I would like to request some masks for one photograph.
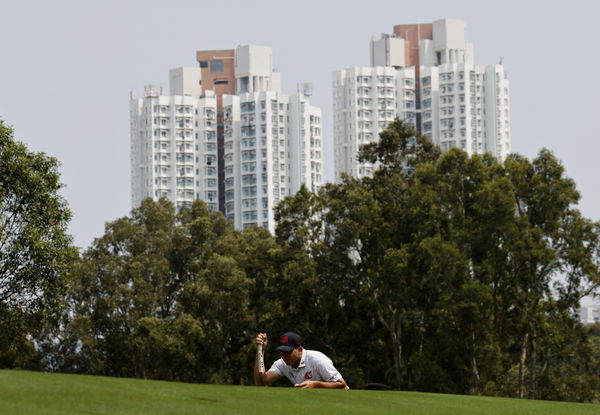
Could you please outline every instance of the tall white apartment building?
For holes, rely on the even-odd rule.
[[[228,55],[233,55],[234,80],[226,70],[222,59],[214,59],[210,63],[202,61],[199,68],[177,68],[170,72],[170,95],[163,95],[155,87],[146,87],[144,97],[130,101],[132,204],[136,208],[146,196],[155,199],[166,197],[179,207],[191,204],[194,199],[203,199],[213,211],[219,210],[219,196],[223,195],[225,215],[234,222],[236,229],[243,229],[250,226],[260,226],[275,232],[274,208],[283,198],[295,194],[303,184],[310,190],[317,191],[323,182],[323,167],[321,110],[310,103],[311,88],[309,84],[300,84],[296,94],[289,95],[281,93],[281,75],[272,69],[272,52],[270,47],[249,45],[238,47]],[[222,93],[219,98],[214,91],[223,79],[236,85],[235,93]],[[223,134],[223,155],[220,163],[217,140],[218,123],[222,122]],[[201,75],[210,66],[215,79],[207,77],[204,87],[213,88],[203,91]],[[223,186],[219,195],[219,172],[222,168]],[[201,52],[202,60],[210,52]]]
[[[503,160],[510,151],[508,85],[504,68],[500,65],[481,66],[470,63],[455,63],[421,68],[421,132],[429,137],[445,151],[456,146],[472,154],[480,154],[487,152]]]
[[[323,182],[323,145],[321,131],[321,109],[310,104],[310,97],[312,93],[312,84],[299,84],[297,93],[289,96],[288,119],[289,137],[287,149],[288,155],[289,195],[295,194],[303,183],[310,191],[317,192]]]
[[[394,78],[395,112],[392,118],[398,117],[415,126],[419,133],[429,137],[445,151],[453,147],[462,148],[470,154],[490,153],[502,161],[511,150],[510,130],[509,85],[507,74],[502,64],[484,66],[475,64],[473,46],[466,38],[466,22],[461,20],[443,19],[430,24],[402,25],[394,26],[394,35],[384,35],[379,39],[371,41],[370,50],[371,66],[366,68],[352,68],[335,72],[333,76],[335,164],[336,180],[343,172],[359,178],[371,174],[374,167],[356,160],[356,154],[360,145],[379,139],[378,134],[386,125],[385,120],[375,119],[375,109],[380,112],[382,107],[373,105],[366,109],[364,103],[373,104],[387,98],[381,92],[389,93],[386,86],[373,83],[375,77]],[[365,126],[372,127],[372,131],[365,131]]]
[[[252,67],[252,62],[270,62],[270,48],[260,47],[256,49],[252,46],[236,49],[236,73],[238,95],[223,95],[225,202],[225,214],[239,230],[252,226],[261,226],[271,231],[275,229],[274,213],[273,209],[285,196],[292,195],[304,184],[311,190],[317,191],[322,183],[322,160],[321,109],[311,106],[306,88],[293,96],[280,93],[280,77],[274,72],[277,76],[269,76],[265,68]],[[256,56],[237,58],[246,54]]]
[[[157,200],[162,197],[166,197],[178,207],[189,205],[196,199],[203,199],[211,210],[218,210],[216,122],[216,98],[210,90],[200,98],[200,70],[196,68],[177,68],[170,71],[170,95],[162,95],[159,89],[146,85],[143,98],[130,98],[131,175],[132,207],[138,207],[143,199],[149,197]]]
[[[371,175],[376,166],[369,163],[358,163],[357,158],[360,146],[378,140],[380,132],[386,128],[397,116],[415,126],[416,118],[415,72],[413,68],[399,69],[389,66],[376,66],[372,67],[357,67],[334,72],[333,79],[334,141],[336,180],[340,178],[341,172],[360,178]]]
[[[583,324],[587,324],[600,323],[600,306],[586,306],[579,308],[579,316],[580,320]]]

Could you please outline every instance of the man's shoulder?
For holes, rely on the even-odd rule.
[[[307,357],[311,360],[317,361],[326,360],[332,360],[328,357],[323,353],[319,351],[314,350],[310,350],[306,349]]]
[[[283,372],[284,370],[287,366],[283,360],[281,358],[273,362],[272,367],[273,368]]]

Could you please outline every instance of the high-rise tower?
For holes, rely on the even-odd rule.
[[[145,87],[144,96],[140,98],[130,98],[131,170],[132,204],[136,208],[146,196],[155,199],[166,197],[177,206],[191,205],[194,199],[203,199],[211,210],[218,210],[216,112],[216,99],[211,90],[200,97],[200,71],[196,68],[177,68],[170,71],[170,95],[163,95],[161,89],[150,86]]]
[[[224,136],[225,214],[240,229],[250,226],[261,226],[274,232],[275,226],[273,209],[285,196],[292,195],[304,184],[311,190],[317,190],[322,182],[321,110],[309,104],[310,88],[302,86],[296,94],[289,95],[281,93],[281,74],[272,70],[272,53],[270,47],[249,45],[236,48],[235,71],[237,94],[223,96]]]
[[[473,45],[467,41],[466,22],[461,20],[443,19],[429,24],[396,25],[392,35],[385,34],[379,39],[371,41],[370,49],[371,67],[337,70],[333,76],[335,161],[336,180],[342,172],[358,177],[370,174],[374,166],[358,163],[356,156],[360,145],[377,140],[379,132],[387,125],[390,105],[394,106],[394,117],[398,117],[415,126],[420,134],[427,135],[444,150],[457,146],[472,154],[488,152],[502,160],[510,151],[509,81],[505,70],[501,64],[485,66],[475,64]],[[387,80],[393,85],[385,85]]]
[[[170,94],[165,96],[157,88],[147,87],[143,98],[137,99],[131,98],[131,142],[132,204],[137,207],[145,197],[158,198],[167,197],[178,206],[190,205],[197,198],[204,200],[212,211],[219,209],[240,229],[252,226],[261,226],[273,232],[275,228],[273,209],[284,197],[295,194],[303,184],[315,192],[322,184],[322,162],[321,110],[310,103],[312,88],[309,84],[300,84],[297,93],[289,95],[281,93],[281,74],[272,69],[272,49],[266,46],[247,45],[231,50],[197,51],[196,56],[200,68],[179,68],[170,72]]]

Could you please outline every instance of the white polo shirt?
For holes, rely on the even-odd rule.
[[[298,368],[294,368],[286,364],[281,358],[273,363],[269,370],[281,376],[287,377],[294,385],[299,384],[306,380],[312,380],[328,382],[334,382],[342,378],[341,374],[337,370],[333,365],[332,361],[325,355],[321,352],[303,349],[302,356]]]

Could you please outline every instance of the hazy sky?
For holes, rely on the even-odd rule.
[[[600,197],[596,180],[600,174],[600,110],[600,77],[591,74],[600,70],[598,2],[574,0],[554,3],[547,1],[432,1],[258,1],[134,1],[0,0],[0,118],[16,129],[16,137],[34,151],[44,151],[60,160],[64,194],[74,215],[70,228],[77,246],[86,247],[104,232],[104,223],[130,213],[129,90],[141,96],[144,84],[162,84],[167,91],[168,70],[178,66],[196,66],[195,51],[205,49],[231,49],[242,44],[272,45],[274,66],[282,73],[284,93],[294,93],[298,82],[313,82],[313,103],[323,109],[326,179],[333,179],[331,74],[334,70],[368,64],[370,37],[391,32],[395,24],[428,23],[441,18],[466,19],[469,39],[475,46],[475,61],[479,64],[497,63],[502,55],[511,83],[511,127],[513,151],[533,158],[544,145],[563,161],[568,175],[575,180],[582,195],[580,207],[586,217],[600,220]]]

